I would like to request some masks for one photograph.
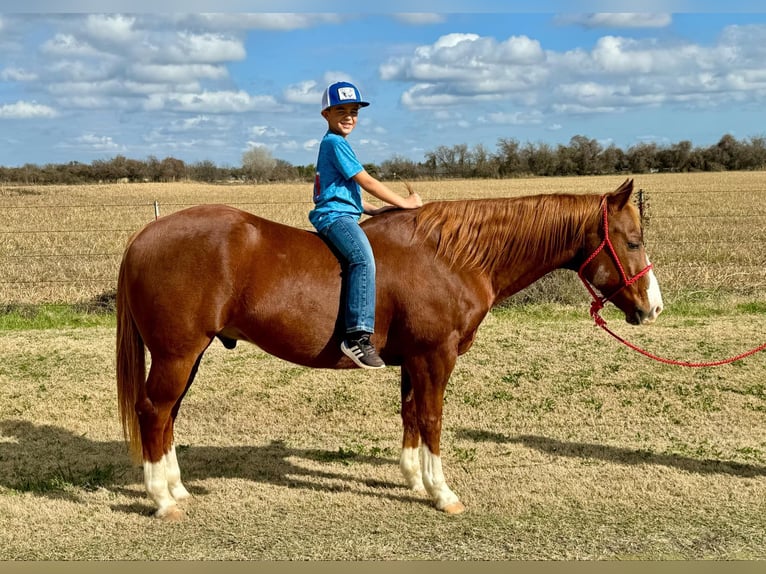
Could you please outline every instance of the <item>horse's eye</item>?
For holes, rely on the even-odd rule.
[[[630,242],[629,241],[627,245],[630,250],[636,250],[640,249],[641,245],[640,243]]]

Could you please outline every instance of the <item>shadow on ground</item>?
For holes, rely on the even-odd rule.
[[[117,511],[149,515],[153,510],[143,490],[141,469],[130,462],[125,445],[122,441],[97,441],[53,425],[38,425],[22,420],[0,420],[0,486],[49,498],[80,501],[83,491],[95,491],[101,488],[136,499],[134,503],[111,507]],[[184,481],[192,494],[203,497],[208,491],[194,482],[210,478],[237,478],[294,489],[331,492],[350,491],[363,495],[431,505],[428,500],[409,491],[402,484],[363,478],[364,470],[342,473],[332,472],[339,461],[346,464],[397,465],[397,460],[340,451],[292,448],[281,441],[273,441],[265,446],[197,446],[179,449],[178,455]],[[721,460],[698,459],[675,454],[662,454],[605,445],[562,441],[535,435],[507,436],[503,434],[459,428],[455,436],[465,440],[523,445],[551,456],[599,460],[622,465],[659,465],[699,474],[722,474],[744,477],[766,476],[766,467]],[[307,468],[300,461],[319,463]]]
[[[457,437],[478,442],[488,442],[514,444],[520,444],[551,456],[597,460],[624,465],[658,465],[678,469],[686,472],[705,475],[716,474],[731,475],[746,478],[766,476],[766,467],[723,460],[707,459],[699,459],[676,454],[660,454],[638,449],[633,449],[590,443],[568,442],[535,435],[523,435],[511,437],[498,433],[468,429],[461,429],[456,432]]]
[[[142,470],[130,462],[125,443],[121,441],[96,441],[54,425],[38,425],[22,420],[0,420],[0,485],[11,489],[56,499],[80,500],[81,491],[94,491],[102,488],[138,499],[135,504],[113,507],[114,510],[147,514],[153,511],[144,493]],[[193,495],[206,495],[206,489],[193,483],[208,478],[238,478],[290,488],[329,491],[354,491],[364,495],[429,504],[426,499],[406,490],[403,484],[364,478],[362,467],[356,472],[340,473],[302,466],[300,461],[311,461],[331,468],[333,463],[383,465],[399,465],[397,460],[342,451],[291,448],[278,440],[267,445],[253,446],[209,446],[179,447],[178,456],[184,482]]]

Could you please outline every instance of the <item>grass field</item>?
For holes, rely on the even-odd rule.
[[[19,310],[14,303],[87,301],[104,293],[119,257],[92,258],[79,272],[104,274],[104,284],[51,283],[30,295],[19,294],[6,269],[2,300],[7,306],[0,331],[0,560],[109,559],[435,560],[580,559],[766,559],[766,390],[764,353],[715,369],[686,369],[656,363],[626,349],[594,327],[587,313],[587,294],[558,279],[523,305],[506,306],[487,316],[473,349],[459,360],[447,391],[442,447],[447,480],[468,507],[465,515],[447,517],[404,488],[398,469],[400,434],[397,369],[371,373],[310,370],[285,363],[243,343],[230,352],[216,342],[209,350],[182,409],[177,428],[181,470],[192,496],[184,522],[170,525],[152,518],[139,469],[130,465],[116,414],[113,317],[53,309]],[[629,328],[611,308],[605,314],[610,326],[633,341],[663,355],[688,360],[711,360],[735,354],[766,340],[764,282],[764,174],[643,175],[635,181],[650,198],[647,242],[668,305],[654,326]],[[2,207],[13,215],[32,205],[91,206],[62,208],[56,220],[41,206],[34,221],[8,217],[2,229],[104,229],[86,234],[49,234],[48,244],[29,246],[17,234],[3,233],[1,255],[35,248],[119,254],[128,232],[152,218],[155,198],[164,213],[199,200],[235,203],[272,218],[304,226],[306,188],[217,188],[128,185],[98,188],[2,189]],[[619,177],[415,184],[426,199],[548,191],[608,191],[620,183]],[[52,270],[26,262],[25,277],[38,277]],[[114,212],[101,203],[130,205]]]
[[[126,184],[74,187],[0,187],[0,303],[71,303],[91,300],[114,288],[120,257],[128,237],[155,217],[154,202],[158,203],[161,216],[198,203],[227,203],[283,223],[308,228],[307,213],[310,208],[310,185],[215,186],[189,183],[172,184]],[[669,300],[735,294],[749,296],[764,290],[766,278],[766,172],[741,172],[737,173],[669,174],[642,175],[635,178],[636,189],[644,189],[647,200],[646,240],[662,286]],[[553,192],[602,193],[615,189],[623,180],[619,176],[430,182],[414,182],[414,188],[427,200],[503,196]],[[579,301],[581,290],[575,281],[576,289],[567,288],[558,296],[568,303]],[[393,182],[392,187],[404,192],[403,185]],[[539,294],[539,285],[527,294]]]

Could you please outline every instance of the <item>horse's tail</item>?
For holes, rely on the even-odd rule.
[[[140,391],[146,379],[145,345],[138,330],[128,304],[126,277],[126,256],[123,256],[118,279],[116,307],[117,322],[116,335],[116,364],[118,407],[125,440],[128,444],[131,456],[136,463],[142,460],[142,445],[139,421],[136,411],[136,404]]]

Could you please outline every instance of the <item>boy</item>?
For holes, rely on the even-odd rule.
[[[370,244],[358,221],[362,214],[375,215],[394,208],[416,208],[423,205],[418,193],[403,197],[395,193],[369,174],[361,165],[346,138],[356,126],[359,108],[368,106],[354,85],[347,82],[337,82],[330,85],[323,94],[321,114],[328,123],[328,129],[319,147],[313,198],[316,207],[309,213],[309,219],[320,235],[333,245],[346,274],[346,301],[341,303],[344,310],[345,337],[340,348],[358,367],[373,369],[386,367],[369,339],[374,330],[375,306],[375,261]],[[360,187],[388,205],[377,208],[363,200]]]

